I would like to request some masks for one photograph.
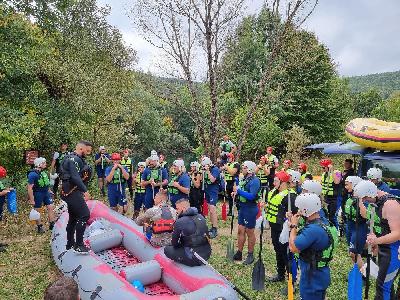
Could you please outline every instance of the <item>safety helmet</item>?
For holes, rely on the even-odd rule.
[[[111,158],[111,160],[121,160],[121,156],[120,153],[112,153]]]
[[[0,166],[0,178],[3,178],[7,176],[7,172],[5,168],[2,166]]]
[[[290,166],[292,163],[292,161],[290,160],[284,160],[284,164],[288,164]]]
[[[348,176],[345,180],[345,182],[348,182],[352,184],[352,188],[354,189],[357,184],[362,181],[362,178],[361,178],[357,176]]]
[[[34,160],[34,165],[35,167],[39,167],[42,163],[46,162],[46,159],[42,157],[39,157]]]
[[[173,166],[179,167],[177,168],[180,170],[181,172],[184,167],[184,161],[182,160],[176,160],[173,162]]]
[[[302,184],[301,186],[302,190],[306,190],[308,194],[309,193],[312,193],[317,195],[320,196],[322,192],[322,187],[321,183],[315,180],[305,180]]]
[[[377,194],[378,190],[376,186],[372,181],[366,180],[361,180],[355,187],[353,193],[354,196],[360,199],[361,199],[365,197],[369,197],[373,198],[377,196]]]
[[[266,150],[268,151],[266,152],[272,152],[273,150],[273,148],[269,146],[269,148],[268,146]]]
[[[308,167],[307,166],[305,163],[299,163],[298,166],[298,168],[304,170],[302,171],[306,172]]]
[[[197,161],[194,161],[190,163],[190,166],[193,167],[193,166],[197,169],[199,169],[200,165]]]
[[[151,150],[151,152],[150,156],[157,156],[157,151],[155,150]]]
[[[292,170],[288,172],[291,178],[291,182],[296,183],[300,182],[301,178],[301,176],[300,172]]]
[[[277,177],[280,181],[281,182],[289,182],[290,180],[290,176],[287,172],[283,171],[280,171],[275,173],[275,177]]]
[[[323,167],[329,167],[329,165],[332,165],[332,160],[328,158],[320,160],[320,166]]]
[[[100,146],[99,149],[99,151],[107,149],[104,147],[106,146]]]
[[[255,171],[256,167],[257,167],[255,163],[251,161],[245,161],[244,163],[243,161],[242,167],[246,167],[249,173],[255,173]]]
[[[138,165],[138,167],[144,167],[145,169],[146,165],[146,162],[139,162]]]
[[[210,158],[206,156],[204,156],[201,161],[201,165],[204,166],[208,165],[212,165],[212,162]]]
[[[382,170],[374,167],[375,168],[370,168],[367,172],[367,178],[371,180],[379,180],[379,182],[382,178]]]
[[[308,217],[315,213],[320,211],[321,209],[321,201],[318,195],[311,193],[305,193],[297,196],[295,200],[295,205],[299,210],[300,213],[305,216]]]
[[[230,153],[228,153],[226,154],[227,158],[231,158],[233,161],[234,157],[234,154]]]
[[[159,158],[158,155],[154,155],[154,154],[150,156],[149,159],[150,160],[154,161],[159,162]]]

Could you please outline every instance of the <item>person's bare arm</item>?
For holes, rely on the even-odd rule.
[[[55,169],[56,160],[54,159],[53,159],[50,166],[49,173],[52,174],[53,174],[53,172]]]
[[[110,173],[105,177],[107,178],[105,178],[107,182],[111,182],[114,176],[115,171],[117,167],[115,164],[111,169]]]
[[[359,204],[359,208],[360,214],[364,219],[367,219],[367,209],[364,204],[361,200],[358,200]]]
[[[384,205],[382,212],[382,216],[383,218],[388,220],[389,228],[390,226],[391,233],[388,234],[378,238],[377,241],[378,244],[389,244],[395,242],[395,241],[400,240],[400,204],[395,200],[388,200]]]
[[[35,204],[34,200],[33,189],[33,185],[35,184],[29,184],[27,185],[28,199],[30,204],[33,205]]]

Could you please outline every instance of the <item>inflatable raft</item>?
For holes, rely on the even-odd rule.
[[[354,119],[347,124],[345,130],[347,136],[354,142],[364,147],[368,148],[373,148],[381,150],[393,151],[400,150],[400,123],[392,122],[388,122],[380,120],[373,118],[358,118]]]
[[[68,220],[68,212],[63,212],[57,221],[52,233],[51,244],[54,260],[62,273],[73,278],[78,283],[81,299],[127,300],[140,299],[146,300],[155,299],[165,300],[238,299],[237,295],[227,280],[206,266],[190,267],[173,262],[164,255],[163,248],[153,248],[144,235],[141,228],[131,220],[113,211],[99,201],[87,201],[91,214],[89,225],[85,232],[85,243],[89,244],[91,250],[88,255],[77,254],[71,250],[66,250],[66,227]],[[144,285],[144,291],[135,288],[131,283],[138,280]]]

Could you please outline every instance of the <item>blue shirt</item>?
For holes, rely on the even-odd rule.
[[[248,201],[244,202],[240,202],[242,203],[240,204],[252,203],[254,204],[258,197],[258,193],[260,189],[261,185],[260,179],[257,177],[253,175],[250,176],[245,179],[249,181],[245,185],[247,191],[244,190],[244,186],[242,189],[240,187],[237,191],[238,195],[245,198]]]
[[[189,175],[185,172],[186,173],[182,173],[177,179],[177,180],[175,179],[181,186],[186,188],[190,188],[190,179]],[[187,199],[189,198],[189,194],[185,194],[179,190],[177,194],[171,193],[169,193],[170,200],[174,205],[176,201],[183,198]]]
[[[390,188],[386,183],[382,181],[382,182],[379,183],[379,185],[377,185],[377,188],[382,191],[387,193],[391,193],[391,189]]]
[[[215,166],[212,166],[210,170],[211,175],[216,179],[213,184],[208,178],[207,173],[207,172],[204,173],[205,177],[205,192],[212,196],[213,196],[217,197],[218,195],[219,190],[220,172],[219,168]]]
[[[114,172],[114,176],[116,176],[116,174],[119,170],[121,179],[121,184],[117,183],[108,182],[107,184],[108,192],[111,193],[115,192],[116,193],[124,193],[125,191],[125,187],[126,181],[124,177],[123,179],[122,171],[118,169],[117,168]],[[106,177],[111,173],[112,167],[113,166],[108,166],[105,171],[105,175]],[[123,167],[127,173],[128,172],[128,168],[123,166]],[[121,189],[122,187],[122,191]]]
[[[104,159],[103,161],[103,165],[101,162],[98,164],[96,164],[96,171],[97,173],[101,173],[107,168],[108,164],[106,159]],[[101,155],[100,153],[96,153],[95,156],[95,160],[97,160],[99,159]],[[106,153],[103,155],[108,158],[109,159],[110,159],[110,155]]]
[[[168,178],[167,170],[164,168],[160,168],[152,169],[148,167],[146,167],[143,172],[142,175],[142,180],[145,181],[149,181],[152,177],[156,183],[159,183],[163,181]],[[146,187],[146,192],[152,192],[152,187],[149,183]],[[158,191],[159,189],[159,187],[155,187],[154,189]]]
[[[299,234],[294,241],[296,248],[300,250],[300,252],[310,248],[318,251],[323,250],[329,246],[329,237],[327,233],[320,225],[316,223],[307,224],[304,228]],[[302,294],[302,291],[323,290],[327,289],[330,283],[330,270],[328,266],[314,270],[310,270],[310,264],[304,261],[300,257],[300,268],[302,276],[300,278],[300,294]],[[325,224],[329,224],[326,219],[320,218]]]
[[[34,192],[38,192],[47,193],[49,189],[49,185],[43,186],[42,188],[39,184],[40,176],[38,173],[39,172],[31,171],[30,171],[28,175],[28,184],[33,184],[33,190]]]

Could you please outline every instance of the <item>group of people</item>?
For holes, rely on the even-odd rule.
[[[218,222],[217,203],[222,194],[229,204],[227,215],[233,216],[237,213],[237,249],[233,259],[247,265],[254,263],[255,229],[259,214],[271,232],[271,238],[276,258],[276,275],[267,279],[270,283],[283,281],[290,272],[289,262],[297,259],[301,273],[300,282],[300,295],[302,299],[324,299],[330,280],[330,265],[338,240],[338,232],[341,227],[348,243],[351,260],[359,266],[360,272],[365,273],[362,259],[369,245],[373,255],[377,254],[379,271],[376,286],[376,299],[392,299],[394,281],[400,266],[398,255],[400,235],[400,206],[397,198],[389,193],[390,189],[382,180],[382,171],[377,168],[370,168],[365,179],[356,176],[350,159],[346,159],[343,171],[334,170],[332,159],[321,159],[320,164],[322,170],[321,181],[314,180],[305,163],[299,162],[296,170],[292,169],[293,161],[284,160],[281,167],[278,159],[273,153],[272,147],[268,147],[258,163],[246,160],[241,164],[235,160],[235,146],[225,135],[220,147],[220,158],[214,163],[207,155],[190,163],[190,170],[186,170],[184,161],[180,158],[176,159],[169,168],[163,155],[153,151],[146,160],[135,165],[128,150],[108,154],[102,145],[95,157],[95,165],[100,191],[105,195],[105,185],[110,208],[125,214],[128,210],[127,191],[133,203],[133,218],[139,226],[143,226],[150,243],[156,247],[164,247],[165,256],[192,267],[203,264],[192,254],[196,253],[207,260],[211,255],[210,239],[218,237]],[[68,144],[61,144],[60,151],[54,154],[49,174],[45,158],[35,158],[34,167],[28,173],[27,197],[35,210],[47,205],[50,231],[55,224],[53,198],[58,192],[67,205],[69,216],[66,248],[84,254],[90,250],[83,242],[83,236],[90,213],[85,201],[91,198],[87,186],[93,172],[86,159],[91,154],[93,146],[89,141],[80,141],[73,152],[67,152]],[[0,219],[5,196],[11,189],[0,182]],[[45,232],[40,217],[36,221],[38,234]],[[0,179],[6,177],[6,170],[0,166]],[[247,240],[247,256],[243,262],[243,251]],[[208,214],[202,209],[207,202]],[[210,225],[209,229],[205,217],[209,217]],[[338,218],[340,208],[343,212]]]

